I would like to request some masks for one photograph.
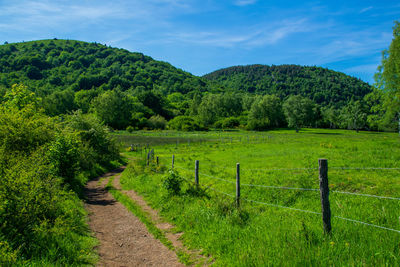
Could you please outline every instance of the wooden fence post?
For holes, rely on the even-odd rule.
[[[236,203],[238,209],[240,206],[240,163],[237,163],[236,168]]]
[[[159,165],[159,157],[157,155],[156,160],[157,168]]]
[[[195,163],[195,183],[198,188],[199,185],[199,160],[196,160]]]
[[[331,214],[329,198],[329,194],[328,173],[328,163],[327,159],[320,159],[318,160],[319,164],[319,174],[320,194],[322,211],[322,215],[324,232],[328,235],[331,231]]]
[[[173,154],[172,156],[172,169],[174,169],[174,158],[175,158]]]

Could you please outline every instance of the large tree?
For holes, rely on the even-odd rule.
[[[314,116],[314,110],[315,104],[309,99],[298,95],[294,96],[291,96],[284,102],[283,107],[284,113],[286,117],[289,127],[293,127],[297,130],[295,131],[299,133],[299,129],[303,126],[310,123]]]
[[[396,121],[400,118],[400,22],[395,20],[395,24],[393,28],[393,38],[391,43],[389,49],[383,51],[382,56],[382,64],[378,67],[378,71],[375,76],[376,86],[383,90],[387,93],[386,97],[387,97],[384,101],[384,107],[387,111],[382,119],[383,123],[391,128],[390,125],[394,125]]]
[[[280,99],[274,95],[266,95],[264,96],[259,96],[253,103],[250,110],[248,117],[249,117],[248,128],[255,130],[265,130],[271,128],[282,126],[284,123],[284,116]]]

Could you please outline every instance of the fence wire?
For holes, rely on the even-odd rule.
[[[249,199],[241,198],[243,200],[252,203],[279,208],[297,211],[300,212],[319,215],[322,215],[322,213],[313,211],[284,206],[276,204],[268,203]],[[331,217],[347,221],[364,225],[376,228],[394,232],[400,233],[400,230],[395,229],[377,225],[361,221],[343,217],[339,216],[333,216]],[[362,196],[387,199],[400,200],[400,198],[388,197],[380,196],[365,194],[353,193],[349,192],[335,191],[332,190],[331,192],[343,194],[346,194]],[[268,188],[285,189],[303,190],[310,191],[320,191],[317,189],[301,188],[285,187],[269,186],[263,185],[241,184],[247,186],[255,186]],[[237,196],[227,193],[206,185],[206,188],[218,193],[234,198]],[[216,177],[204,174],[203,175],[211,178],[220,180],[231,183],[235,183],[235,182]],[[178,166],[174,166],[180,169],[190,172],[192,171]],[[188,182],[193,182],[186,178],[182,176],[182,178]],[[150,170],[158,173],[158,171],[151,168]]]
[[[330,190],[330,192],[341,194],[355,195],[358,196],[369,197],[376,198],[385,199],[400,200],[400,198],[392,197],[381,196],[369,194],[365,194],[349,192],[341,191]]]
[[[252,200],[244,198],[240,199],[249,202],[263,205],[268,206],[286,209],[302,212],[307,213],[319,215],[322,215],[322,213],[313,211],[300,209],[269,203]],[[361,224],[372,227],[386,230],[395,232],[400,233],[400,230],[398,230],[373,224],[361,221],[343,217],[339,216],[331,216],[338,219],[339,219],[356,223]],[[231,197],[235,197],[234,195],[230,194],[217,190],[214,188],[207,186],[207,188]]]
[[[300,188],[296,187],[278,186],[266,185],[241,183],[241,186],[255,187],[266,188],[275,189],[290,190],[311,191],[320,191],[320,189],[312,188]],[[367,194],[358,193],[342,191],[330,190],[330,192],[339,194],[343,194],[359,196],[383,199],[400,200],[400,198],[396,197],[381,196],[377,195]],[[202,175],[209,178],[218,180],[233,184],[237,183],[236,182],[213,176],[202,173],[199,172],[199,175]],[[190,170],[176,166],[178,168],[189,172],[193,172]]]

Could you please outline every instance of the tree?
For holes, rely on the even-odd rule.
[[[102,94],[95,98],[92,102],[91,107],[95,115],[106,124],[116,129],[125,129],[129,125],[131,117],[132,111],[132,102],[130,98],[119,90],[115,90],[111,91],[108,91]]]
[[[366,123],[367,115],[364,111],[364,107],[360,101],[351,101],[342,111],[341,116],[340,114],[341,119],[348,129],[353,129],[357,132],[364,127],[365,127]]]
[[[384,50],[382,54],[382,64],[378,67],[378,71],[375,75],[376,86],[380,89],[384,90],[387,94],[387,98],[385,100],[383,104],[383,108],[387,111],[383,118],[383,124],[390,125],[394,126],[394,122],[400,119],[400,22],[395,20],[395,25],[393,28],[393,37],[392,41],[388,50]]]
[[[262,97],[260,95],[253,103],[250,110],[248,117],[249,117],[248,124],[248,128],[254,130],[264,130],[275,127],[278,127],[284,124],[284,116],[280,99],[274,95],[266,95]]]
[[[390,46],[388,50],[384,50],[382,54],[382,64],[378,68],[378,72],[375,76],[376,84],[378,87],[395,95],[395,97],[400,97],[400,22],[395,20],[395,25],[393,28],[393,38]]]
[[[313,109],[315,105],[310,99],[297,95],[295,96],[291,96],[284,102],[283,107],[284,113],[286,117],[289,127],[295,127],[297,133],[299,129],[306,124],[311,122],[313,115]]]

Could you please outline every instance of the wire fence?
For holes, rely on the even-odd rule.
[[[307,210],[280,205],[276,204],[263,202],[249,199],[245,198],[240,199],[248,202],[262,205],[267,206],[279,208],[291,210],[300,212],[312,214],[320,215],[324,214],[322,212],[318,212]],[[339,216],[332,216],[335,218],[355,223],[361,224],[372,227],[386,230],[394,232],[400,233],[400,230],[395,229],[377,225],[353,219],[343,217]],[[234,198],[236,197],[235,195],[227,193],[223,191],[218,190],[210,186],[205,185],[205,188],[210,189],[215,192]],[[189,179],[185,178],[186,181],[191,182]],[[183,169],[186,170],[188,169]]]
[[[280,186],[266,185],[241,183],[241,186],[256,187],[265,188],[276,189],[289,190],[310,191],[320,191],[320,189],[314,188],[300,188],[296,187]],[[400,200],[400,198],[396,197],[381,196],[377,195],[370,194],[366,194],[351,192],[342,191],[330,190],[330,192],[340,194],[345,194],[358,196],[375,198],[386,199],[396,200]],[[234,184],[237,182],[217,177],[203,173],[199,172],[200,175],[213,179],[226,182],[229,183]],[[188,172],[192,172],[193,171],[179,166],[175,166],[176,168],[184,170]]]
[[[306,213],[319,215],[323,215],[323,213],[319,212],[291,207],[244,198],[241,197],[240,199],[247,202],[256,204],[278,208],[291,210]],[[265,188],[268,189],[291,190],[312,191],[320,191],[320,189],[312,188],[306,188],[283,186],[266,185],[256,184],[250,184],[242,183],[241,186]],[[367,222],[339,216],[331,216],[335,218],[342,220],[389,231],[400,233],[400,230],[369,223]],[[338,194],[343,194],[382,199],[400,200],[400,198],[396,197],[382,196],[370,194],[365,194],[353,192],[338,191],[334,190],[330,190],[330,192]],[[400,168],[388,168],[366,167],[361,168],[355,167],[330,167],[330,169],[341,170],[361,170],[359,169],[368,170],[400,170]],[[225,179],[204,173],[198,172],[199,175],[210,178],[211,179],[220,181],[231,184],[236,184],[236,181]],[[204,187],[213,191],[220,194],[233,198],[237,198],[238,196],[217,189],[209,185],[203,184]],[[274,170],[317,170],[320,168],[281,168],[277,169],[246,169],[249,170],[265,170],[269,171]],[[189,173],[194,171],[177,165],[173,165],[173,167],[187,172]],[[151,167],[150,166],[150,170],[157,173],[163,172]],[[190,180],[183,176],[181,176],[184,180],[190,183],[194,183]],[[159,164],[158,166],[166,167],[168,166]]]

